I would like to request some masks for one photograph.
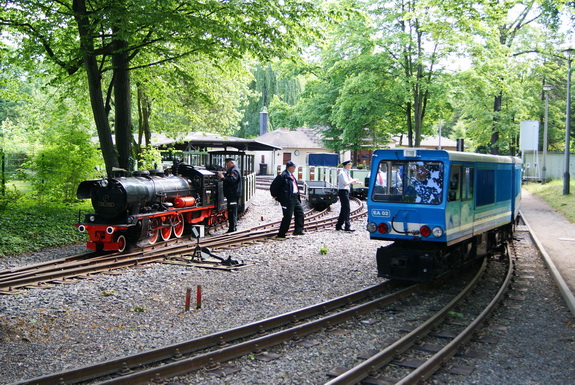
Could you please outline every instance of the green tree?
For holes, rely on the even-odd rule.
[[[441,101],[445,92],[442,79],[444,69],[438,64],[455,48],[457,35],[434,1],[399,0],[394,2],[345,0],[339,3],[340,8],[355,10],[345,14],[347,18],[331,27],[330,38],[322,48],[321,70],[310,66],[310,71],[318,75],[318,83],[311,83],[304,93],[306,99],[302,101],[303,118],[307,123],[329,126],[323,133],[333,149],[358,149],[364,139],[370,139],[376,143],[393,134],[407,133],[408,146],[419,146],[422,134],[431,130],[433,122],[425,124],[425,119],[431,110],[446,107]],[[430,106],[431,100],[436,104]]]
[[[34,190],[41,198],[51,200],[75,201],[77,187],[81,182],[94,176],[94,171],[91,165],[98,164],[100,159],[96,146],[90,140],[89,134],[79,126],[66,125],[56,129],[44,138],[41,149],[31,159],[28,165],[31,172],[30,177]]]
[[[301,92],[300,80],[295,76],[283,76],[279,70],[274,69],[273,63],[267,63],[266,65],[258,64],[252,72],[253,78],[249,85],[249,91],[247,99],[243,107],[244,113],[239,124],[238,136],[243,137],[253,137],[259,135],[260,129],[260,113],[265,110],[268,111],[269,123],[268,129],[279,128],[295,128],[297,125],[297,121],[288,119],[286,114],[296,103]]]
[[[48,58],[63,71],[59,75],[73,75],[83,70],[86,74],[90,100],[102,152],[108,172],[115,166],[130,169],[132,135],[130,71],[154,65],[161,65],[193,54],[215,59],[226,57],[237,59],[248,53],[265,60],[277,55],[281,55],[309,30],[301,24],[315,12],[312,4],[306,1],[290,0],[280,3],[258,0],[247,2],[240,0],[220,1],[216,0],[179,2],[170,0],[151,0],[144,3],[133,0],[94,0],[66,0],[55,2],[48,0],[12,0],[1,2],[2,8],[0,24],[11,28],[15,41],[22,36],[22,55],[33,60]],[[117,154],[114,147],[109,113],[114,108],[114,126]]]
[[[519,124],[520,120],[537,117],[542,93],[541,86],[545,78],[541,70],[552,44],[558,45],[556,31],[558,13],[553,3],[542,1],[511,0],[503,2],[477,2],[478,7],[473,4],[464,5],[457,2],[446,4],[452,11],[458,22],[467,33],[467,48],[472,61],[472,67],[463,74],[465,89],[463,93],[468,96],[457,100],[466,100],[465,114],[470,123],[468,132],[478,144],[485,147],[493,154],[505,153],[513,155],[517,150]]]

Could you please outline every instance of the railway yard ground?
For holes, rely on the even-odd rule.
[[[296,310],[383,282],[376,274],[375,254],[380,242],[370,240],[363,219],[352,224],[358,231],[347,233],[328,228],[283,240],[274,240],[216,252],[220,257],[249,262],[245,268],[226,271],[157,263],[57,285],[44,289],[28,289],[18,295],[0,295],[0,383],[5,384],[112,359],[218,332]],[[454,357],[449,365],[465,365],[474,369],[466,375],[450,374],[447,368],[440,370],[428,383],[439,384],[559,384],[575,383],[575,319],[525,227],[521,225],[515,236],[515,250],[518,254],[516,278],[511,292],[479,335],[469,343],[469,348],[481,353],[477,358]],[[271,350],[280,357],[266,363],[248,355],[227,364],[240,370],[220,378],[204,369],[169,380],[171,384],[322,384],[330,380],[327,373],[335,367],[354,365],[359,352],[379,347],[386,338],[397,336],[403,326],[414,322],[436,304],[432,294],[412,297],[378,313],[374,323],[350,322],[344,326],[350,333],[346,336],[325,332],[313,337],[319,344],[309,348],[290,342]],[[238,224],[239,230],[281,219],[281,209],[264,190],[257,190],[253,205]],[[0,270],[84,252],[84,244],[0,259]],[[201,308],[184,311],[186,289],[191,288],[194,296],[199,285],[202,291]],[[560,236],[564,250],[573,250],[565,236]],[[574,270],[567,266],[562,274],[575,277]],[[338,215],[340,205],[334,204],[329,215]],[[536,207],[543,203],[532,200],[528,202]],[[537,226],[524,214],[532,227]]]

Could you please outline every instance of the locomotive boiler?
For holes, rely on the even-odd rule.
[[[203,224],[209,226],[225,221],[227,217],[223,192],[223,184],[216,174],[208,170],[180,163],[173,166],[173,174],[169,175],[159,171],[137,171],[128,177],[103,178],[99,180],[84,181],[78,186],[77,195],[78,199],[91,199],[94,212],[86,215],[83,222],[76,224],[79,231],[88,233],[89,237],[87,248],[97,251],[124,251],[128,246],[140,243],[155,244],[159,239],[166,240],[173,237],[179,238],[191,224]]]

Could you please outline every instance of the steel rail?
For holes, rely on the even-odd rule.
[[[346,385],[359,383],[370,375],[373,371],[381,368],[388,364],[401,353],[407,350],[419,340],[426,336],[447,317],[449,312],[468,295],[475,286],[486,269],[487,261],[485,257],[483,263],[475,276],[462,291],[440,310],[427,320],[410,332],[392,344],[363,362],[324,384],[327,385]]]
[[[403,385],[416,384],[430,377],[441,367],[444,362],[456,354],[459,349],[470,340],[473,336],[481,327],[489,315],[491,315],[506,293],[511,283],[515,267],[514,260],[509,258],[507,273],[496,295],[479,315],[457,336],[444,347],[430,358],[422,365],[413,371],[407,376],[397,383]],[[507,247],[506,247],[508,255],[510,255]]]
[[[188,252],[198,244],[190,240],[181,239],[174,239],[131,252],[100,255],[90,258],[83,258],[71,257],[60,259],[61,263],[50,262],[32,266],[28,269],[20,268],[19,272],[3,275],[0,271],[0,294],[16,294],[21,292],[17,289],[29,286],[44,287],[50,282],[61,283],[67,279],[84,278],[92,274],[97,274],[123,268],[157,262],[176,254]],[[276,231],[268,224],[256,226],[251,229],[233,233],[218,235],[203,240],[201,244],[204,247],[220,248],[240,245],[259,240],[272,238]],[[315,212],[311,210],[306,213],[313,219],[308,225],[307,229],[315,229],[326,226],[336,220],[336,216],[325,219],[321,219],[329,211]],[[364,215],[362,203],[356,200],[359,205],[353,212],[354,218]],[[315,226],[315,222],[322,223],[322,226]],[[279,220],[273,223],[279,225]]]
[[[183,374],[195,369],[232,359],[268,347],[317,331],[329,324],[334,325],[345,321],[351,318],[406,297],[426,286],[424,285],[411,285],[392,294],[381,297],[361,305],[351,306],[356,302],[365,301],[388,290],[392,285],[389,281],[305,308],[222,332],[130,356],[119,358],[105,362],[35,378],[16,383],[20,385],[45,385],[57,383],[72,384],[92,380],[121,373],[121,377],[102,382],[108,384],[131,384],[144,383],[156,377],[158,373],[162,376],[173,376],[177,373]],[[333,312],[343,308],[348,309],[329,316],[301,325],[302,321],[323,315],[328,312]],[[165,363],[165,361],[175,360],[158,368],[151,368],[132,373],[146,365]],[[183,358],[187,355],[220,347],[215,351],[201,354],[191,358]],[[266,336],[262,334],[287,326],[287,329]],[[250,337],[251,341],[241,341]]]
[[[398,292],[348,309],[304,324],[296,325],[281,331],[237,344],[212,352],[167,364],[157,368],[152,368],[130,375],[124,376],[101,382],[100,385],[126,385],[147,384],[150,380],[160,378],[167,378],[185,374],[206,367],[214,367],[223,362],[238,358],[248,354],[259,353],[265,349],[293,340],[298,341],[303,337],[320,331],[325,328],[329,328],[342,323],[378,308],[395,302],[412,294],[423,285],[413,285]]]

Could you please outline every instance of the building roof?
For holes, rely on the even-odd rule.
[[[245,151],[268,151],[280,149],[279,147],[261,142],[257,140],[241,138],[230,136],[226,136],[214,133],[202,132],[192,132],[186,134],[178,135],[174,137],[161,133],[153,133],[151,139],[153,147],[171,146],[179,150],[186,150],[202,148],[215,148],[213,147],[223,148],[232,147],[238,150]],[[91,139],[97,143],[99,139],[96,137]],[[137,140],[137,134],[134,134],[134,140]]]
[[[308,148],[323,149],[324,147],[321,142],[320,136],[318,132],[308,128],[299,128],[295,130],[283,129],[274,130],[255,138],[258,141],[273,146],[284,148]]]

